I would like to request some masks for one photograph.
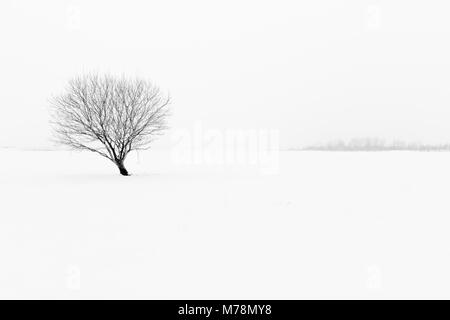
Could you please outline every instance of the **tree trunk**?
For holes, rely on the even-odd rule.
[[[121,175],[125,176],[129,176],[129,174],[127,170],[124,165],[123,161],[117,161],[116,163],[119,169]]]

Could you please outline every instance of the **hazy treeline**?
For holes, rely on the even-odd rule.
[[[399,151],[403,150],[408,151],[450,151],[450,144],[426,144],[418,142],[407,142],[399,140],[387,141],[385,139],[377,138],[355,138],[347,141],[343,140],[338,140],[332,141],[322,144],[311,145],[302,149],[305,150],[334,151]]]

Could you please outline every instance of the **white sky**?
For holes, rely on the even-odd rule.
[[[173,98],[172,128],[190,128],[199,120],[205,128],[280,129],[282,147],[293,147],[325,140],[363,136],[375,136],[432,142],[450,141],[450,21],[448,17],[450,2],[442,0],[378,0],[291,0],[233,0],[223,1],[207,0],[97,1],[78,0],[68,1],[56,0],[24,1],[2,0],[0,7],[0,88],[0,144],[32,147],[49,146],[47,100],[54,94],[58,94],[68,79],[84,71],[96,70],[140,76],[151,79],[170,92]]]

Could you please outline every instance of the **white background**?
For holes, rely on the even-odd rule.
[[[191,127],[192,123],[200,119],[210,128],[247,127],[275,128],[281,130],[281,148],[290,148],[333,139],[367,136],[428,142],[447,142],[450,133],[447,126],[450,78],[448,1],[399,0],[291,1],[218,1],[196,0],[187,2],[179,0],[123,1],[44,0],[40,1],[4,0],[0,6],[1,68],[0,83],[1,87],[0,144],[27,147],[48,147],[47,100],[53,94],[58,94],[69,78],[84,71],[97,71],[140,76],[151,79],[173,95],[174,113],[171,127]]]
[[[257,162],[238,164],[176,162],[171,135],[194,131],[196,125],[223,133],[235,130],[278,131],[281,150],[329,140],[371,136],[434,143],[449,142],[450,66],[450,26],[448,1],[400,0],[236,1],[177,0],[127,1],[20,1],[4,0],[0,5],[0,145],[14,148],[0,151],[0,298],[256,298],[448,298],[450,258],[448,224],[449,157],[447,153],[392,152],[388,153],[331,153],[278,151],[271,154],[273,173],[265,173],[262,153],[257,153]],[[113,165],[93,154],[41,150],[55,148],[49,140],[48,99],[61,92],[69,78],[91,70],[149,78],[173,95],[171,129],[154,150],[133,155],[126,161],[132,177],[121,177]]]

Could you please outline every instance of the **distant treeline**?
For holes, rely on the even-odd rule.
[[[340,140],[332,141],[327,143],[308,146],[301,150],[335,151],[450,151],[450,144],[427,144],[415,142],[407,142],[396,140],[389,142],[383,139],[377,138],[357,138],[346,141]]]

